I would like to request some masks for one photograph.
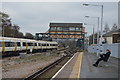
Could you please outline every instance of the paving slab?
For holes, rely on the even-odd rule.
[[[96,78],[100,79],[104,78],[108,79],[106,78],[112,79],[113,78],[117,80],[118,80],[118,79],[120,75],[118,74],[120,74],[119,63],[118,65],[119,59],[111,57],[110,58],[108,62],[105,62],[101,61],[98,67],[94,67],[93,65],[99,57],[95,54],[93,53],[84,53],[83,56],[82,60],[82,64],[81,69],[80,78],[88,78],[86,79],[92,78]]]
[[[64,66],[63,70],[62,68],[60,72],[58,71],[60,73],[56,73],[57,75],[53,78],[58,79],[62,78],[62,80],[65,79],[69,79],[73,78],[76,79],[80,77],[80,68],[81,64],[82,60],[81,62],[82,58],[82,54],[84,53],[80,52],[78,52],[73,56],[74,57],[70,59],[72,60],[68,61],[69,62],[65,65],[67,66]]]

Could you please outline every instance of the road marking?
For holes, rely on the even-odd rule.
[[[62,70],[73,58],[73,57],[78,53],[74,54],[70,60],[66,62],[68,63],[64,64],[64,65],[53,77],[49,80],[53,80],[60,72],[61,70],[62,72]]]

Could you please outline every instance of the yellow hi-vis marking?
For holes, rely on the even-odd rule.
[[[48,48],[47,44],[46,43],[46,48]]]
[[[82,57],[83,53],[77,53],[79,54],[77,58],[76,62],[70,75],[70,78],[78,78],[78,80],[79,80],[80,76],[80,73],[82,61]]]
[[[28,44],[26,42],[26,51],[28,48]]]
[[[42,44],[40,44],[40,48],[42,48]]]
[[[17,43],[14,43],[14,51],[18,50],[17,49]]]
[[[82,60],[83,52],[81,52],[80,57],[80,61],[79,66],[80,64],[78,75],[78,80],[80,78],[80,74],[81,70]]]
[[[5,50],[5,44],[6,43],[2,42],[2,52],[6,51]]]

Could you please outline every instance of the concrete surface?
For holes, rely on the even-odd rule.
[[[119,62],[117,58],[110,57],[109,61],[107,62],[105,62],[101,61],[99,65],[97,66],[99,67],[94,67],[93,65],[96,61],[98,58],[96,54],[92,53],[84,53],[83,58],[81,70],[80,77],[83,78],[112,78],[116,79],[114,78],[118,79],[118,78],[120,75],[119,76],[120,71],[118,62]]]
[[[80,52],[82,53],[78,52],[73,56],[74,57],[70,59],[72,60],[69,60],[67,64],[65,65],[67,66],[62,67],[64,68],[59,71],[61,72],[57,71],[60,72],[58,74],[56,73],[57,74],[54,78],[57,78],[55,80],[62,78],[63,79],[61,80],[66,79],[70,78],[68,79],[73,78],[75,78],[73,79],[81,77],[80,76],[80,70],[82,59],[82,54],[84,53]],[[53,79],[53,80],[54,80],[55,79]]]

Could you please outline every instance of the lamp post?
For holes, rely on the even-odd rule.
[[[85,16],[87,18],[96,18],[98,21],[97,32],[98,32],[97,35],[97,44],[99,44],[99,17],[97,17]]]
[[[102,45],[102,40],[103,38],[102,36],[103,32],[102,34],[103,30],[103,5],[99,5],[89,4],[82,4],[85,6],[92,6],[101,7],[101,31],[100,42]]]

